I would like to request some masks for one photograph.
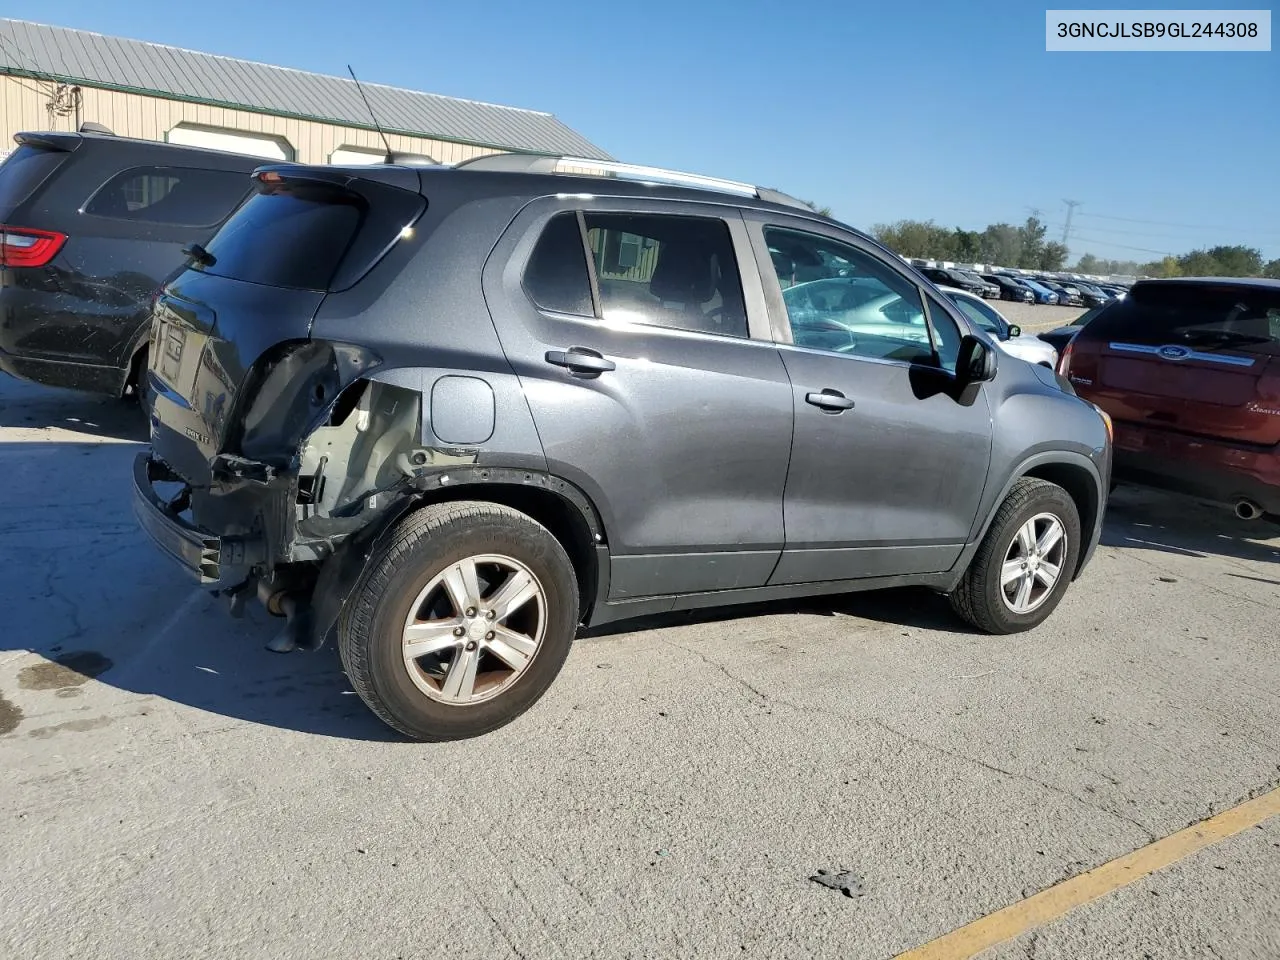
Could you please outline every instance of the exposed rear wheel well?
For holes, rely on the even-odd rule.
[[[1086,539],[1091,535],[1098,516],[1099,502],[1098,492],[1092,477],[1086,469],[1071,464],[1061,463],[1038,464],[1025,472],[1024,476],[1041,479],[1055,484],[1066,490],[1075,504],[1080,517],[1082,534]],[[1075,573],[1079,573],[1079,564],[1083,562],[1085,551],[1081,549]]]
[[[526,514],[546,528],[564,548],[574,568],[579,588],[581,618],[585,620],[595,599],[599,573],[594,539],[587,522],[574,504],[556,493],[539,487],[494,482],[479,484],[467,484],[448,489],[434,490],[420,501],[424,504],[461,500],[489,502],[505,505]]]
[[[130,359],[122,391],[123,397],[132,399],[138,397],[145,377],[148,358],[148,346],[145,341],[134,353]]]

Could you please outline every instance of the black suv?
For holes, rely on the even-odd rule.
[[[953,268],[936,268],[924,267],[919,269],[927,277],[936,284],[960,289],[984,298],[994,298],[998,296],[999,289],[995,284],[985,281],[973,274]]]
[[[1050,371],[1003,354],[921,276],[878,243],[770,190],[601,162],[498,155],[449,168],[264,166],[255,176],[257,192],[157,298],[151,330],[152,450],[134,464],[134,511],[154,542],[201,582],[230,593],[235,607],[252,591],[286,621],[273,649],[314,648],[334,632],[352,686],[385,722],[413,738],[446,739],[480,734],[509,721],[536,701],[559,671],[578,627],[671,610],[916,583],[949,594],[958,613],[984,631],[1031,629],[1053,610],[1098,543],[1110,472],[1109,421]]]
[[[1035,295],[1033,291],[1009,276],[1000,274],[982,274],[982,278],[998,287],[1000,299],[1017,302],[1035,303]]]
[[[17,147],[0,168],[0,367],[8,374],[45,384],[116,395],[135,392],[145,359],[151,297],[165,279],[184,264],[183,247],[205,241],[251,191],[250,173],[263,159],[92,132],[16,134]]]

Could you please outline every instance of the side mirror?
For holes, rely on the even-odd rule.
[[[990,381],[995,378],[997,366],[995,351],[983,341],[972,335],[966,335],[961,339],[956,369],[956,378],[961,384],[966,385]]]
[[[1019,325],[1010,325],[1008,329],[1008,336],[1011,338],[1019,337],[1023,334]]]

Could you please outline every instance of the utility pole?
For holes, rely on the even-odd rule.
[[[1068,208],[1063,231],[1062,242],[1064,246],[1069,245],[1069,237],[1073,215],[1075,207],[1082,205],[1082,202],[1068,199],[1063,200]]]

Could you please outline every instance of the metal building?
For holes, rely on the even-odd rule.
[[[13,148],[13,134],[22,130],[76,130],[84,122],[100,123],[118,135],[217,148],[266,158],[314,163],[378,163],[386,152],[352,80],[88,32],[0,18],[0,160]],[[550,114],[407,90],[368,82],[360,81],[394,151],[449,164],[498,151],[610,159],[609,155]]]

